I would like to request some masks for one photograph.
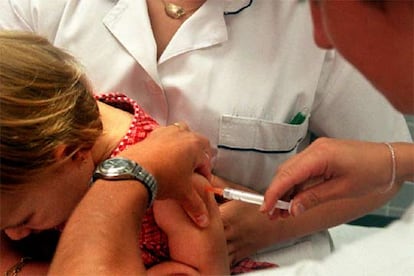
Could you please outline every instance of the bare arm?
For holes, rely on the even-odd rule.
[[[92,274],[107,275],[121,275],[142,274],[145,270],[138,247],[138,236],[142,220],[148,204],[148,194],[145,186],[134,180],[113,181],[97,180],[86,194],[74,211],[68,221],[63,232],[49,274],[64,275],[88,275]],[[208,226],[207,210],[197,191],[193,188],[194,182],[205,180],[201,174],[209,178],[209,144],[208,140],[190,131],[184,123],[178,126],[160,127],[155,130],[143,141],[125,150],[122,155],[134,159],[138,158],[137,162],[154,175],[158,183],[158,199],[174,198],[179,199],[181,204],[188,212],[199,225]],[[199,220],[200,212],[204,219]]]
[[[68,222],[64,230],[49,272],[52,275],[132,275],[145,273],[145,269],[141,260],[137,244],[138,235],[142,218],[146,210],[148,195],[146,188],[135,181],[125,181],[111,182],[98,180],[82,200]]]
[[[181,121],[178,125],[176,124],[166,127],[159,127],[152,131],[146,139],[120,153],[120,155],[134,160],[150,172],[157,180],[159,184],[157,197],[158,199],[173,198],[177,199],[185,211],[199,227],[204,227],[208,225],[208,215],[205,204],[193,187],[193,177],[195,172],[209,178],[211,177],[210,166],[210,156],[211,152],[209,141],[204,137],[196,133],[189,130],[188,126]]]
[[[336,200],[327,202],[307,211],[300,216],[294,217],[290,216],[284,219],[269,220],[266,214],[260,213],[258,206],[237,201],[233,201],[225,203],[220,206],[220,211],[223,221],[228,248],[228,253],[232,262],[240,260],[255,253],[259,250],[272,245],[308,235],[350,221],[376,209],[386,203],[389,199],[393,197],[398,190],[398,185],[391,190],[383,194],[376,192],[357,198]],[[226,186],[231,186],[238,189],[246,189],[228,181],[215,177],[215,185]]]
[[[230,266],[227,253],[226,242],[224,235],[222,222],[220,216],[218,207],[213,195],[204,191],[204,185],[198,185],[199,192],[206,203],[207,208],[210,215],[210,223],[208,227],[202,229],[194,226],[186,214],[175,200],[170,200],[156,201],[154,204],[154,213],[157,223],[168,236],[170,254],[172,260],[153,267],[149,272],[154,275],[162,275],[174,273],[183,274],[220,275],[228,275],[230,272]]]

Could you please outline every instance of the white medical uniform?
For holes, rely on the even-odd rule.
[[[387,104],[362,77],[334,52],[321,50],[315,46],[312,35],[312,26],[308,4],[304,1],[282,0],[209,0],[183,23],[157,61],[156,46],[149,19],[145,0],[7,0],[1,0],[0,5],[0,28],[28,30],[47,37],[55,45],[65,48],[82,62],[97,92],[123,92],[134,99],[161,124],[169,124],[182,120],[187,122],[192,129],[207,136],[214,147],[219,147],[214,166],[215,173],[234,182],[262,191],[267,187],[278,165],[296,152],[300,143],[307,143],[307,134],[311,132],[318,136],[325,136],[380,141],[410,141],[410,136],[403,117]],[[308,117],[301,125],[287,124],[298,111],[305,111]]]

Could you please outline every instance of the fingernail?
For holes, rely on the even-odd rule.
[[[261,205],[259,209],[260,212],[264,212],[265,210],[265,209],[264,205]]]
[[[305,212],[305,208],[301,203],[297,203],[294,205],[294,209],[293,212],[294,216],[297,216]]]
[[[268,212],[269,217],[270,216],[272,216],[273,215],[276,208],[277,208],[276,205]]]
[[[207,227],[209,223],[208,218],[206,215],[201,215],[196,218],[197,224],[201,227]]]

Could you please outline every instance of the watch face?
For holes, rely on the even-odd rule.
[[[132,162],[126,159],[120,158],[111,158],[113,159],[109,159],[102,163],[100,168],[102,173],[103,173],[107,176],[118,176],[120,175],[131,174],[135,166]]]

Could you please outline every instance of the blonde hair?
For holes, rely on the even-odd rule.
[[[92,93],[87,79],[82,69],[72,56],[50,44],[46,39],[33,34],[20,32],[0,31],[0,133],[1,137],[0,148],[0,189],[11,188],[10,184],[24,183],[32,175],[56,163],[56,148],[61,145],[66,145],[65,156],[70,157],[79,150],[91,148],[102,133],[102,126],[96,101]]]

